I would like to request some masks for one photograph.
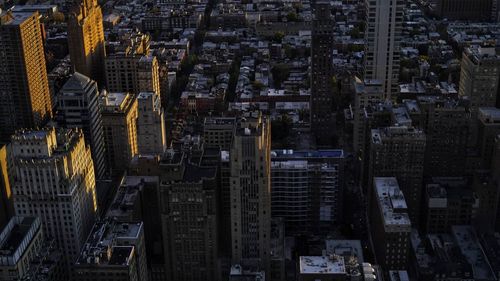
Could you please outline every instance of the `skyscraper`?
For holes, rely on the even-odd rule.
[[[57,118],[58,122],[63,126],[69,128],[82,128],[84,135],[86,144],[90,145],[94,166],[95,174],[97,179],[103,179],[106,171],[104,145],[104,140],[101,114],[101,110],[99,92],[96,82],[87,77],[82,74],[75,72],[64,85],[58,95]]]
[[[392,177],[375,177],[373,180],[373,191],[374,195],[372,198],[370,214],[370,229],[372,233],[371,238],[373,242],[375,254],[377,258],[377,262],[386,270],[405,270],[408,265],[410,245],[411,222],[408,213],[405,197],[399,187],[396,178]]]
[[[491,107],[479,108],[478,115],[478,142],[477,146],[482,163],[481,167],[485,169],[489,169],[492,165],[492,161],[495,149],[495,141],[496,137],[500,134],[500,109]]]
[[[500,54],[498,56],[494,47],[488,48],[483,48],[479,46],[470,46],[464,50],[462,57],[459,90],[459,95],[470,102],[469,106],[471,117],[469,120],[469,132],[468,147],[473,146],[477,144],[478,128],[478,124],[477,120],[479,107],[495,107],[498,101],[500,85]]]
[[[97,205],[96,201],[94,172],[90,149],[85,144],[82,130],[62,129],[57,132],[54,128],[34,131],[20,131],[12,136],[11,150],[12,160],[12,189],[14,196],[14,206],[16,215],[28,214],[40,217],[44,233],[49,237],[54,238],[58,246],[63,252],[67,274],[71,272],[71,267],[94,223]]]
[[[189,160],[182,155],[176,154],[173,158],[163,159],[165,166],[172,174],[161,177],[160,195],[161,215],[161,222],[163,234],[164,250],[168,280],[184,280],[189,281],[204,280],[211,281],[216,280],[217,240],[217,167],[203,167],[197,164],[188,163]],[[176,163],[175,159],[181,161]]]
[[[371,133],[370,162],[370,179],[377,177],[386,177],[391,176],[397,178],[400,188],[404,194],[408,207],[408,212],[413,222],[417,223],[419,218],[422,193],[423,176],[424,166],[424,156],[426,141],[425,134],[420,130],[410,127],[403,126],[397,127],[396,126],[379,129],[373,129]]]
[[[383,101],[384,92],[382,83],[378,80],[365,80],[363,81],[356,77],[353,83],[354,93],[354,100],[353,117],[354,121],[353,142],[353,147],[354,151],[359,153],[361,158],[365,152],[365,148],[364,145],[367,138],[367,133],[370,133],[366,130],[367,124],[367,119],[371,117],[371,113],[368,107],[376,106]]]
[[[334,133],[335,123],[334,81],[333,64],[332,58],[333,52],[333,41],[334,21],[332,17],[329,2],[317,2],[314,6],[314,16],[312,28],[312,37],[311,52],[312,60],[310,112],[311,130],[320,144],[327,144],[331,143]]]
[[[119,172],[125,170],[128,166],[132,158],[138,153],[137,138],[137,116],[138,118],[137,100],[135,96],[129,93],[106,93],[104,97],[102,117],[104,132],[104,140],[107,166],[112,169],[112,172]]]
[[[418,96],[418,103],[420,112],[423,116],[423,128],[426,135],[425,174],[430,177],[435,176],[463,176],[465,169],[465,165],[467,149],[467,143],[470,114],[460,100],[451,99],[440,96]]]
[[[159,93],[151,92],[140,92],[137,98],[138,102],[137,136],[138,153],[143,154],[162,154],[166,148],[166,134],[164,112],[161,106],[161,102]]]
[[[270,156],[271,137],[269,118],[264,116],[259,112],[251,112],[237,121],[237,126],[230,154],[231,175],[230,180],[231,188],[230,192],[231,204],[232,262],[246,266],[249,265],[258,267],[269,272],[270,241],[271,231],[271,193],[270,170],[271,163]]]
[[[160,95],[159,63],[157,58],[150,54],[150,35],[139,33],[126,34],[121,38],[120,45],[114,47],[114,52],[109,54],[105,61],[105,67],[107,86],[108,90],[114,92],[122,92],[127,91],[135,93],[144,92],[154,92]]]
[[[10,185],[8,170],[7,147],[6,145],[0,145],[0,229],[9,222],[10,217],[14,214],[12,198],[12,193]]]
[[[0,51],[0,96],[0,140],[6,142],[16,129],[42,126],[44,122],[52,116],[52,107],[47,75],[41,29],[38,12],[18,12],[14,11],[5,12],[0,14]]]
[[[392,94],[396,93],[398,89],[399,65],[399,57],[403,18],[403,10],[405,2],[401,0],[365,0],[366,14],[366,23],[365,40],[366,42],[364,62],[364,79],[377,79],[383,83],[385,98],[390,99]]]
[[[95,223],[89,236],[85,243],[79,256],[75,263],[75,272],[74,276],[76,281],[87,281],[91,276],[93,280],[134,281],[148,281],[145,245],[144,226],[142,222],[131,222],[117,221],[113,219],[106,219]]]
[[[330,232],[342,222],[342,217],[344,186],[343,182],[344,176],[344,150],[327,150],[305,151],[281,150],[272,150],[271,174],[272,180],[272,218],[279,217],[284,218],[285,232],[290,236],[303,234],[310,235],[322,235]]]
[[[103,22],[103,17],[101,9],[96,0],[79,0],[81,1],[74,7],[68,18],[68,42],[70,54],[70,58],[75,71],[76,71],[97,81],[101,87],[104,82],[104,68],[105,48]]]

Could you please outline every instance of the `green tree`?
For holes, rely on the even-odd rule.
[[[295,22],[299,21],[299,18],[296,12],[289,12],[286,17],[287,19],[287,21],[291,22]]]
[[[290,73],[290,69],[288,65],[286,64],[279,64],[274,66],[271,70],[272,75],[275,87],[279,88],[281,87],[281,83],[285,81],[289,77]]]
[[[279,31],[275,33],[273,37],[273,41],[277,43],[282,43],[282,40],[285,35],[284,32]]]

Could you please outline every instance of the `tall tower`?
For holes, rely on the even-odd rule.
[[[399,66],[400,66],[399,57],[400,46],[403,18],[404,1],[400,0],[365,0],[366,14],[366,22],[365,41],[366,39],[364,70],[364,79],[376,79],[382,82],[384,87],[385,98],[390,99],[392,94],[396,93],[398,88]]]
[[[149,92],[140,92],[137,98],[138,102],[137,135],[138,151],[139,154],[161,154],[165,151],[167,143],[166,142],[166,134],[164,113],[161,107],[161,102],[159,93]]]
[[[500,101],[499,97],[500,93],[500,55],[498,55],[494,47],[487,48],[483,48],[479,46],[470,46],[465,49],[462,56],[461,65],[461,70],[459,88],[459,96],[465,98],[470,102],[469,106],[471,117],[469,120],[469,132],[468,147],[474,147],[478,140],[478,124],[477,120],[479,107],[495,107]]]
[[[40,130],[30,131],[18,131],[12,138],[11,146],[12,164],[11,180],[16,215],[29,214],[41,218],[44,233],[49,237],[54,238],[58,246],[62,250],[67,273],[71,273],[71,267],[94,223],[97,205],[96,201],[94,172],[90,149],[85,144],[82,130],[62,129],[57,132],[54,128]]]
[[[106,171],[105,163],[103,126],[101,116],[101,108],[99,98],[99,93],[97,83],[89,78],[77,72],[76,72],[66,82],[58,96],[57,119],[60,124],[68,128],[82,128],[86,142],[91,148],[95,174],[97,179],[103,179]]]
[[[0,141],[8,141],[16,129],[42,126],[44,122],[52,116],[52,107],[45,62],[42,35],[38,12],[18,12],[14,10],[0,14],[0,51],[0,96]]]
[[[104,138],[106,161],[107,165],[111,170],[113,174],[117,172],[120,173],[127,168],[132,158],[138,153],[137,138],[137,129],[138,107],[137,97],[129,93],[107,93],[103,98],[103,105],[102,118],[104,133]]]
[[[75,71],[79,72],[95,80],[102,86],[105,80],[104,73],[105,44],[104,40],[103,21],[102,11],[96,0],[82,0],[79,4],[74,7],[68,18],[68,42],[71,61]]]
[[[375,177],[382,177],[393,176],[397,179],[408,204],[408,212],[412,221],[417,224],[420,216],[420,210],[422,191],[424,164],[424,158],[426,139],[424,132],[413,127],[401,126],[398,127],[394,126],[380,129],[373,129],[371,132],[370,159],[370,182]]]
[[[237,127],[230,154],[231,167],[230,188],[231,205],[232,262],[248,266],[257,266],[269,272],[270,241],[271,231],[271,212],[270,151],[271,140],[270,129],[270,121],[259,112],[252,112],[238,121]]]
[[[408,214],[408,209],[404,194],[399,187],[397,179],[393,177],[375,177],[373,180],[373,196],[369,213],[371,235],[374,242],[374,250],[377,261],[385,270],[405,270],[408,265],[410,246],[410,236],[412,223]]]
[[[334,23],[331,14],[329,2],[319,2],[315,4],[315,8],[312,32],[312,42],[311,46],[312,64],[311,87],[310,114],[311,130],[319,142],[325,144],[330,143],[333,135],[335,122],[335,113],[333,91],[333,64],[332,60],[333,42],[333,33]]]

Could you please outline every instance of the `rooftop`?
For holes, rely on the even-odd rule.
[[[90,78],[78,72],[75,72],[67,81],[64,85],[62,89],[62,93],[66,94],[65,90],[66,91],[71,90],[78,90],[85,89],[86,85],[92,80]]]
[[[152,176],[127,176],[122,179],[120,186],[117,191],[113,201],[107,213],[106,217],[129,218],[133,218],[136,205],[137,201],[140,200],[140,194],[145,184],[158,184],[159,180],[158,177]]]
[[[363,263],[364,262],[362,246],[360,240],[326,240],[326,249],[328,254],[334,254],[342,256],[352,256],[356,257],[359,263]]]
[[[396,226],[405,228],[409,233],[410,231],[411,223],[407,211],[407,205],[403,194],[399,187],[397,180],[393,177],[374,177],[374,186],[380,210],[383,216],[383,220],[386,231],[390,232],[391,231],[390,227]]]
[[[494,59],[499,61],[500,63],[500,56],[498,56],[494,47],[482,47],[477,45],[473,45],[466,48],[465,47],[464,53],[472,60],[476,63],[477,63],[484,59]]]
[[[137,241],[138,243],[143,227],[143,222],[118,222],[111,219],[106,220],[95,223],[89,236],[87,239],[77,260],[76,265],[127,265],[129,256],[134,249],[134,247],[129,245],[130,241]],[[127,247],[119,246],[123,240]]]
[[[413,127],[403,126],[390,126],[392,127],[387,127],[380,129],[372,129],[371,134],[373,144],[383,144],[385,141],[390,142],[392,139],[403,138],[409,142],[421,141],[425,140],[425,135],[423,131],[419,129]]]
[[[500,123],[500,109],[493,107],[480,107],[478,113],[479,117],[478,118],[484,123]]]
[[[410,280],[407,271],[401,271],[403,270],[397,271],[391,270],[390,272],[389,270],[389,275],[390,281],[408,281]]]
[[[344,151],[340,149],[326,150],[301,150],[286,149],[282,150],[275,150],[271,151],[271,158],[288,158],[292,159],[297,158],[344,158]]]
[[[122,107],[122,104],[125,100],[129,94],[127,93],[116,92],[114,93],[107,93],[105,97],[104,98],[104,105],[110,107]]]
[[[480,245],[475,232],[472,226],[466,225],[456,225],[452,227],[452,233],[459,247],[461,252],[472,266],[475,280],[495,280],[494,276],[490,266]]]
[[[0,265],[4,264],[5,261],[9,265],[15,265],[23,255],[25,250],[27,249],[35,236],[41,228],[41,224],[39,219],[35,217],[25,217],[17,216],[12,218],[2,231],[0,234]]]
[[[117,246],[113,247],[112,253],[108,263],[110,265],[128,265],[134,251],[134,246]]]
[[[232,117],[207,117],[206,119],[205,117],[204,124],[205,126],[210,125],[217,125],[222,126],[227,125],[234,126],[236,122],[236,118]]]
[[[27,11],[18,11],[14,10],[9,10],[2,12],[0,9],[0,26],[8,26],[6,25],[14,26],[22,24],[24,22],[29,18],[33,16],[39,12]]]
[[[335,255],[329,256],[300,256],[300,274],[346,274],[346,270],[343,257]]]

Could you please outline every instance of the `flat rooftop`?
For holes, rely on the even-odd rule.
[[[407,271],[401,271],[403,270],[397,271],[392,270],[390,271],[389,272],[389,277],[390,281],[408,281],[410,280],[408,275]]]
[[[480,245],[475,232],[472,226],[466,225],[453,225],[452,228],[452,233],[459,247],[461,252],[472,266],[473,268],[474,276],[473,276],[475,280],[494,280],[495,278],[488,261]]]
[[[328,254],[334,254],[342,256],[355,256],[360,264],[364,262],[363,252],[360,240],[325,240],[326,248]]]
[[[113,93],[108,93],[103,97],[104,101],[104,105],[107,107],[111,107],[120,108],[121,110],[122,105],[129,95],[128,93],[122,92],[115,92]]]
[[[298,158],[344,158],[344,151],[340,149],[326,150],[294,150],[290,149],[288,150],[271,150],[271,157],[278,158],[291,158],[289,159]]]
[[[278,169],[307,169],[308,165],[308,161],[304,160],[286,160],[284,161],[272,161],[271,164],[271,168]]]
[[[13,253],[18,248],[33,225],[36,219],[35,217],[18,217],[12,225],[12,227],[6,227],[4,231],[6,232],[2,234],[2,241],[0,241],[0,254],[5,255],[9,255],[9,253]]]
[[[408,228],[408,232],[410,232],[411,223],[407,211],[407,205],[403,194],[399,187],[397,180],[393,177],[374,177],[374,186],[379,207],[383,216],[383,220],[386,231],[390,230],[386,227],[399,226]]]
[[[1,22],[0,26],[14,26],[19,25],[26,21],[26,20],[31,17],[36,13],[33,11],[16,11],[15,9],[12,11],[7,11],[1,12],[0,10],[0,22]]]
[[[137,99],[149,99],[150,97],[155,95],[155,93],[153,92],[140,92],[137,97]]]
[[[90,234],[87,239],[77,260],[76,265],[103,265],[107,264],[114,265],[120,265],[125,264],[122,257],[126,256],[130,256],[130,250],[118,245],[120,241],[126,241],[127,244],[131,241],[138,241],[143,227],[143,222],[119,222],[109,219],[106,220],[95,223]],[[115,250],[118,250],[115,257],[113,257]]]
[[[108,263],[110,265],[128,265],[129,263],[134,250],[134,246],[114,246],[112,252],[111,256]]]
[[[487,123],[500,123],[500,109],[493,107],[480,107],[478,111],[479,118],[482,122]]]
[[[35,217],[28,217],[14,216],[0,233],[0,265],[7,265],[11,266],[17,264],[30,244],[37,234],[41,227],[41,223],[39,219]]]
[[[206,119],[205,117],[204,124],[205,126],[210,125],[216,125],[223,126],[227,125],[234,126],[236,122],[236,118],[232,117],[207,117]]]
[[[346,270],[343,257],[339,256],[332,255],[332,257],[328,256],[300,256],[299,265],[300,263],[300,274],[346,274]]]

